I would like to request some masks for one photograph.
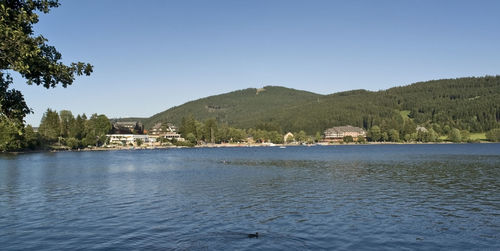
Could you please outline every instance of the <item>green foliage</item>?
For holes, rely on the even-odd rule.
[[[85,136],[83,140],[84,146],[95,146],[93,145],[99,146],[105,143],[106,139],[106,135],[111,131],[112,127],[111,123],[105,115],[101,115],[93,114],[90,119],[86,121],[85,126]]]
[[[215,142],[217,143],[221,143],[223,142],[228,143],[241,142],[246,140],[246,134],[245,130],[229,127],[227,124],[217,125],[218,130],[216,134],[216,138]]]
[[[366,139],[363,137],[358,137],[356,142],[360,144],[365,144],[366,143]]]
[[[24,138],[25,149],[26,148],[40,147],[40,141],[50,146],[56,142],[61,143],[73,149],[91,146],[99,146],[104,144],[107,139],[106,135],[111,131],[112,126],[108,118],[104,115],[93,114],[88,121],[85,115],[77,115],[76,120],[70,111],[61,111],[59,114],[55,111],[48,109],[42,118],[39,129],[39,136],[35,134],[29,133],[31,127],[25,127],[26,134]]]
[[[34,150],[39,147],[40,147],[41,143],[40,138],[38,133],[36,133],[31,125],[27,125],[24,129],[24,136],[22,148]]]
[[[348,135],[349,136],[344,136],[343,138],[343,142],[348,143],[354,142],[354,140],[352,136]]]
[[[264,91],[258,93],[252,88],[200,99],[170,109],[143,120],[146,127],[151,127],[154,123],[168,121],[178,125],[186,114],[192,114],[193,119],[204,120],[214,117],[217,122],[232,127],[247,129],[251,128],[278,132],[303,130],[312,135],[334,126],[353,125],[369,130],[374,125],[380,126],[381,134],[379,140],[384,140],[382,133],[387,132],[390,141],[389,129],[398,130],[400,141],[406,134],[409,141],[417,139],[416,124],[423,125],[439,134],[447,135],[452,128],[474,132],[481,132],[500,127],[500,76],[435,80],[376,92],[358,90],[327,95],[322,95],[280,87],[266,86]]]
[[[184,138],[191,143],[195,144],[199,141],[214,143],[218,143],[241,142],[245,141],[247,137],[245,130],[236,128],[230,127],[226,124],[221,124],[217,122],[214,118],[207,119],[204,123],[198,121],[191,115],[186,116],[188,117],[183,117],[181,125],[179,130],[183,138]]]
[[[74,124],[75,120],[75,119],[71,111],[66,110],[62,110],[59,112],[59,116],[61,125],[61,131],[60,135],[63,137],[68,137],[70,133],[70,129],[73,124]]]
[[[258,92],[254,89],[247,89],[197,100],[168,110],[143,121],[149,127],[156,122],[170,122],[180,125],[180,133],[191,145],[201,141],[218,143],[225,142],[243,142],[250,136],[257,142],[283,143],[283,131],[299,131],[296,137],[302,141],[312,141],[307,135],[316,134],[314,138],[316,142],[320,140],[322,131],[333,126],[350,125],[361,127],[367,130],[367,138],[371,141],[382,141],[431,142],[447,139],[456,142],[475,140],[478,132],[489,131],[490,140],[496,141],[496,128],[500,128],[500,76],[488,77],[449,79],[424,82],[377,92],[358,90],[327,95],[322,95],[280,87],[269,86]],[[55,142],[59,137],[80,139],[84,146],[103,144],[111,125],[105,116],[93,115],[88,121],[84,114],[73,119],[70,113],[61,111],[61,116],[48,110],[44,116],[47,121],[40,124],[40,135],[46,141]],[[7,88],[11,81],[10,76],[2,75],[0,89],[2,114],[9,122],[2,122],[3,130],[0,136],[6,142],[1,146],[3,150],[25,148],[32,144],[26,143],[27,136],[23,135],[22,122],[23,115],[21,94]],[[427,128],[428,132],[416,130],[417,124]],[[36,146],[37,136],[35,132],[30,137]],[[59,130],[55,119],[56,115],[60,117]],[[306,136],[299,135],[302,130]],[[14,109],[15,104],[21,105]]]
[[[295,134],[295,140],[300,143],[302,143],[306,142],[308,138],[306,132],[302,130],[301,131]]]
[[[42,117],[39,128],[39,132],[43,139],[50,143],[52,143],[58,140],[58,139],[61,134],[61,127],[59,115],[57,112],[50,109],[47,109],[47,110]]]
[[[138,145],[136,146],[140,146],[144,143],[142,139],[137,138],[135,141],[135,143]]]
[[[454,142],[461,142],[462,139],[461,136],[460,130],[456,128],[454,128],[449,132],[448,139],[449,141]]]
[[[255,142],[262,143],[271,143],[280,144],[284,143],[284,139],[282,134],[276,131],[267,131],[259,129],[255,130],[251,129],[249,131],[249,135],[253,138]]]
[[[417,135],[416,140],[420,142],[427,142],[427,132],[426,132],[422,130],[418,130],[417,133]]]
[[[187,141],[191,143],[196,144],[197,140],[195,135],[194,134],[190,132],[191,133],[187,133],[185,137],[184,137]]]
[[[409,142],[412,141],[412,136],[409,134],[405,134],[403,139],[404,139],[405,142]]]
[[[273,131],[269,132],[266,133],[268,133],[268,137],[271,142],[271,143],[278,144],[282,144],[284,143],[283,139],[283,135],[277,131]]]
[[[383,132],[381,138],[382,141],[385,142],[389,140],[389,137],[387,132]]]
[[[399,87],[390,89],[391,92],[405,97],[402,101],[402,109],[411,110],[410,115],[416,123],[422,124],[428,121],[442,125],[449,125],[449,128],[479,132],[498,127],[498,123],[500,116],[499,112],[500,103],[497,101],[500,100],[500,76],[491,77],[490,76],[478,78],[465,78],[440,80],[418,83],[405,87]]]
[[[443,134],[447,135],[451,132],[452,128],[448,125],[445,125],[443,128]]]
[[[401,134],[405,135],[408,134],[410,135],[416,132],[416,124],[412,121],[414,120],[409,119],[404,121],[403,126],[401,130]]]
[[[315,142],[313,137],[309,136],[308,135],[306,142],[308,144],[313,144]]]
[[[41,146],[41,142],[39,134],[35,132],[33,128],[29,125],[23,128],[22,123],[17,120],[7,118],[6,116],[0,115],[0,151],[16,151],[24,149],[28,149],[32,150],[36,149]]]
[[[22,127],[19,122],[10,119],[5,116],[0,115],[0,151],[12,151],[20,149],[21,145]]]
[[[390,129],[388,132],[388,135],[389,141],[394,142],[399,142],[400,140],[399,133],[400,132],[394,129]]]
[[[68,136],[80,140],[85,136],[85,131],[86,117],[84,113],[82,116],[78,115],[77,116],[75,120],[70,123],[69,127]]]
[[[82,147],[82,142],[79,140],[75,138],[72,137],[65,139],[65,143],[69,148],[73,149],[77,149]]]
[[[202,124],[194,119],[193,115],[189,114],[187,117],[183,117],[182,120],[179,130],[181,134],[184,138],[187,138],[187,135],[192,134],[192,136],[190,135],[192,138],[194,135],[194,141],[189,140],[194,143],[198,140],[201,140],[202,136]]]
[[[416,141],[418,136],[419,135],[415,132],[411,134],[410,135],[410,141]]]
[[[491,130],[486,133],[486,137],[489,141],[496,142],[500,142],[500,128],[496,128]]]
[[[380,127],[375,125],[367,132],[367,137],[369,141],[375,141],[373,142],[380,141],[382,139],[382,135]]]
[[[92,147],[97,145],[97,137],[93,135],[85,135],[87,136],[83,138],[81,142],[82,142],[83,147]]]
[[[401,116],[404,120],[406,120],[410,119],[409,114],[410,116],[411,111],[407,110],[403,110],[399,112]]]
[[[438,141],[438,139],[439,135],[434,131],[434,129],[430,128],[432,129],[429,129],[426,135],[426,141],[429,142],[434,142]]]
[[[487,140],[486,135],[486,133],[471,133],[470,135],[470,139],[475,141],[479,141],[478,142]]]
[[[322,138],[320,132],[316,132],[314,139],[315,142],[318,142],[322,140]]]
[[[465,142],[470,140],[470,135],[469,131],[465,130],[461,130],[460,132],[461,138],[461,140]]]
[[[175,146],[192,147],[195,146],[195,143],[193,143],[189,141],[177,141],[175,142],[174,143]]]
[[[247,135],[244,129],[238,129],[230,127],[229,129],[228,140],[231,142],[241,142],[246,141]]]
[[[207,142],[215,143],[218,135],[218,126],[216,120],[213,118],[209,119],[208,119],[204,122],[203,129],[203,140],[205,140]]]
[[[442,129],[440,125],[435,123],[433,125],[432,123],[432,128],[435,133],[439,135],[440,134],[444,134]]]
[[[278,123],[274,122],[260,122],[254,127],[259,130],[270,131],[282,132],[282,129]]]
[[[8,74],[4,74],[0,68],[0,116],[5,116],[8,118],[20,121],[23,121],[25,115],[31,112],[27,105],[21,92],[14,89],[9,90],[9,87],[12,83],[12,78]]]
[[[13,80],[7,71],[12,70],[19,73],[22,77],[26,79],[29,85],[35,84],[40,85],[46,88],[55,87],[60,83],[64,88],[72,84],[76,75],[90,75],[93,67],[89,64],[79,62],[66,65],[61,62],[62,55],[54,47],[47,44],[48,40],[41,35],[34,35],[33,25],[39,22],[38,13],[48,13],[51,8],[59,7],[58,1],[54,0],[32,0],[28,1],[20,0],[10,0],[8,1],[0,1],[0,99],[0,115],[4,115],[12,119],[22,120],[30,111],[21,92],[13,89],[8,89]]]
[[[249,133],[253,138],[255,142],[262,143],[269,142],[270,138],[269,139],[269,134],[268,132],[263,130],[258,129],[256,130],[250,130],[250,133]]]
[[[253,88],[231,92],[229,93],[205,98],[189,102],[183,105],[172,108],[164,112],[155,115],[148,119],[142,120],[146,127],[151,128],[155,123],[168,121],[177,124],[183,124],[182,120],[187,114],[191,114],[194,119],[201,120],[205,120],[211,118],[215,118],[220,124],[227,124],[232,127],[246,129],[253,128],[257,128],[261,130],[283,132],[280,121],[273,121],[273,118],[284,109],[292,108],[303,103],[312,102],[317,102],[317,98],[322,97],[322,95],[282,87],[266,86],[264,90],[257,93],[257,89]]]
[[[112,127],[111,123],[107,117],[105,115],[101,114],[102,115],[93,114],[87,122],[85,126],[86,132],[94,135],[99,136],[105,135],[110,132]]]

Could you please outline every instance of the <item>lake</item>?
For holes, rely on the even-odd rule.
[[[339,250],[464,249],[500,249],[500,144],[420,144],[416,145],[350,145],[277,148],[272,147],[211,148],[16,154],[0,154],[0,250],[112,249],[117,250],[143,249],[152,250],[280,250],[335,249]],[[259,238],[248,238],[248,234],[259,232]]]

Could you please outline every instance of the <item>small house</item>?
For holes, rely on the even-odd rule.
[[[288,133],[284,135],[283,142],[286,143],[290,141],[293,141],[294,139],[294,135],[290,132],[288,132]]]

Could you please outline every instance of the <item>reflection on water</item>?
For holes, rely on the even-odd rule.
[[[129,249],[226,249],[399,249],[497,249],[500,245],[500,144],[471,144],[467,145],[396,145],[268,148],[184,149],[141,151],[42,153],[36,154],[0,155],[0,249],[6,249]],[[248,238],[246,234],[259,232],[259,238]]]

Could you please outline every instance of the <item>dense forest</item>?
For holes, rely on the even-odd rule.
[[[418,125],[433,129],[440,134],[445,134],[453,128],[475,132],[484,132],[500,127],[500,76],[487,76],[485,77],[476,77],[427,81],[375,92],[359,90],[323,95],[281,87],[269,86],[259,89],[250,88],[192,101],[157,114],[142,121],[147,128],[158,122],[171,122],[179,125],[188,114],[199,120],[215,118],[217,122],[244,129],[255,128],[262,123],[276,124],[284,131],[303,131],[312,135],[333,126],[350,125],[361,127],[367,130],[376,125],[383,129],[395,129],[404,133],[404,126],[411,127]]]
[[[475,142],[481,138],[471,137],[471,133],[481,133],[483,139],[500,142],[500,76],[487,77],[435,80],[374,92],[363,90],[356,90],[326,95],[322,95],[281,87],[269,86],[259,89],[246,89],[192,101],[145,119],[123,119],[143,122],[147,128],[158,122],[169,122],[180,126],[180,132],[189,145],[204,143],[224,143],[245,142],[249,136],[256,142],[284,143],[283,135],[287,132],[293,132],[294,136],[291,141],[302,143],[311,143],[319,141],[324,130],[334,126],[350,125],[364,128],[367,132],[366,140],[374,142],[435,142],[444,140],[454,142]],[[94,114],[88,119],[85,114],[74,117],[70,111],[62,111],[58,112],[48,109],[43,117],[37,132],[30,125],[26,126],[6,116],[0,116],[0,151],[12,151],[24,149],[84,148],[90,146],[99,146],[105,144],[106,140],[105,134],[112,132],[110,122],[106,116]],[[343,139],[348,142],[353,139]]]
[[[49,109],[47,109],[42,118],[39,127],[37,131],[30,125],[23,127],[14,123],[6,117],[0,118],[0,151],[34,150],[71,149],[85,148],[89,146],[99,146],[105,143],[107,139],[106,134],[110,132],[112,128],[111,123],[105,115],[92,114],[89,119],[85,114],[74,116],[71,111],[63,110],[59,112]]]

